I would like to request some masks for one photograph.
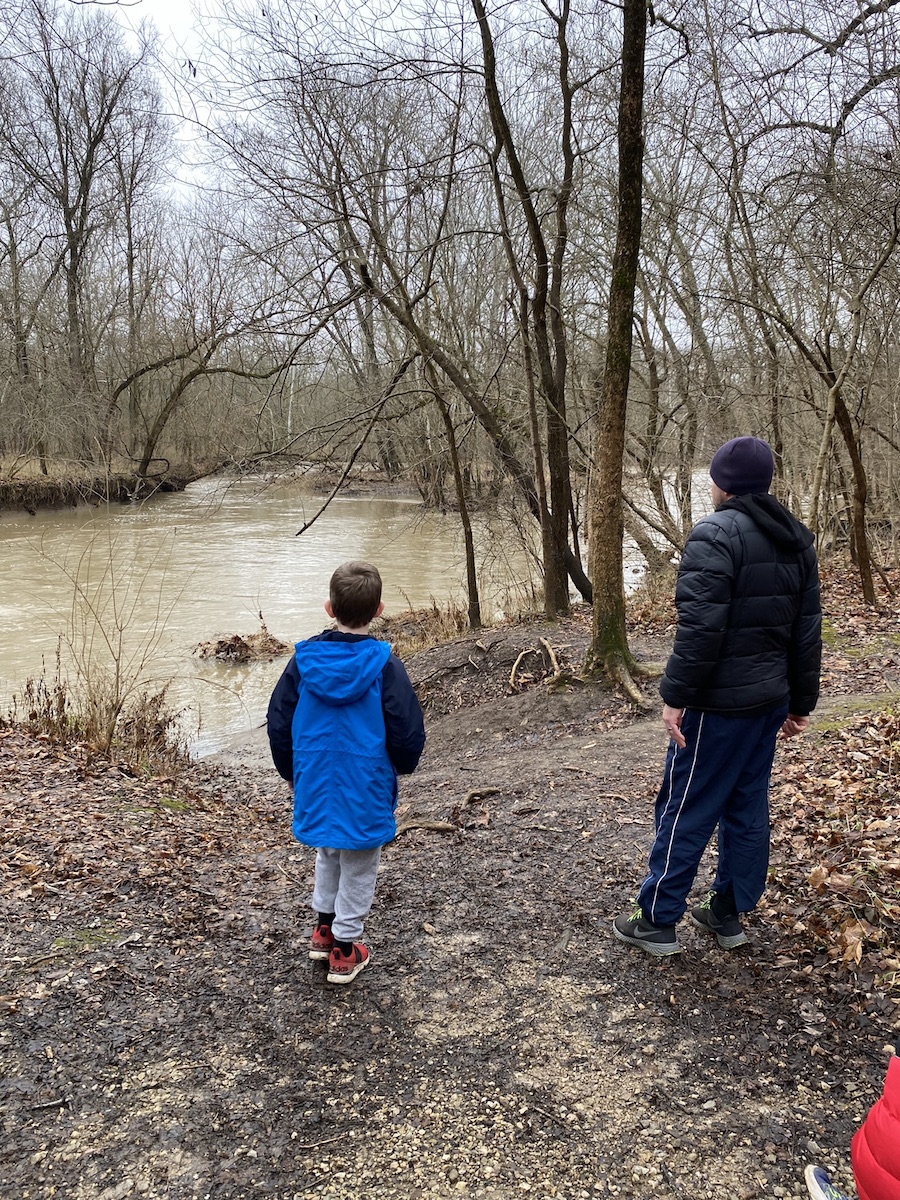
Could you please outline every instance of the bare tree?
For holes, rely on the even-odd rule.
[[[632,678],[637,666],[629,650],[626,631],[622,552],[623,532],[622,485],[628,391],[631,371],[634,300],[641,236],[644,65],[647,27],[647,0],[624,0],[620,94],[618,126],[619,164],[618,227],[610,286],[607,345],[593,445],[594,466],[591,477],[589,501],[589,538],[592,580],[594,585],[592,639],[587,658],[587,669],[617,679],[637,702],[644,702]]]
[[[91,277],[101,255],[100,244],[112,224],[122,199],[120,185],[126,165],[125,143],[147,141],[159,122],[159,101],[151,75],[149,46],[129,53],[114,20],[106,14],[40,0],[26,0],[5,35],[4,46],[9,57],[0,66],[0,156],[9,175],[20,179],[40,211],[41,225],[34,230],[36,252],[32,256],[32,272],[42,266],[44,278],[32,284],[42,306],[52,303],[58,280],[62,285],[65,368],[58,364],[57,396],[79,406],[84,418],[67,431],[69,443],[80,441],[81,453],[91,457],[99,434],[97,399],[100,389],[96,351],[110,320]],[[31,331],[20,320],[17,332],[20,382],[34,377],[25,346]]]

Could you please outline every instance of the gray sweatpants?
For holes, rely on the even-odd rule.
[[[335,913],[331,934],[339,941],[359,940],[363,932],[364,922],[372,906],[381,851],[381,847],[356,851],[321,847],[316,850],[315,877],[312,905],[317,913]]]

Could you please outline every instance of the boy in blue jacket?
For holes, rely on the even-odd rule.
[[[369,562],[352,561],[339,566],[331,578],[329,600],[323,606],[337,627],[296,644],[295,653],[275,688],[268,707],[267,730],[275,768],[294,787],[293,836],[301,843],[316,849],[315,882],[312,903],[316,916],[309,952],[310,959],[328,961],[328,982],[350,984],[369,962],[369,951],[359,942],[373,899],[382,845],[394,839],[398,775],[414,772],[426,741],[422,711],[405,669],[388,644],[369,636],[369,624],[383,611],[381,576]]]

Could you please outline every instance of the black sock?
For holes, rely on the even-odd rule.
[[[737,911],[733,885],[730,881],[725,890],[721,892],[714,892],[710,907],[718,920],[738,916]]]
[[[335,913],[317,913],[316,926],[326,925],[330,928],[334,921]]]
[[[335,948],[339,949],[345,957],[350,955],[353,948],[353,944],[352,940],[348,941],[342,941],[334,938],[334,944]]]

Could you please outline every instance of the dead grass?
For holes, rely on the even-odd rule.
[[[452,599],[442,607],[433,598],[430,607],[411,609],[392,616],[379,618],[371,624],[371,633],[390,642],[395,653],[402,659],[439,644],[454,640],[468,631],[468,618],[466,610]]]
[[[124,766],[136,773],[174,775],[190,763],[187,741],[181,725],[182,714],[171,709],[167,702],[167,686],[156,691],[144,690],[136,693],[118,715],[111,737],[106,737],[106,729],[99,729],[88,697],[76,687],[73,691],[64,676],[58,650],[54,672],[27,679],[21,693],[14,694],[10,708],[4,717],[0,717],[0,728],[16,728],[43,737],[62,747],[81,745],[90,756],[99,755]]]

